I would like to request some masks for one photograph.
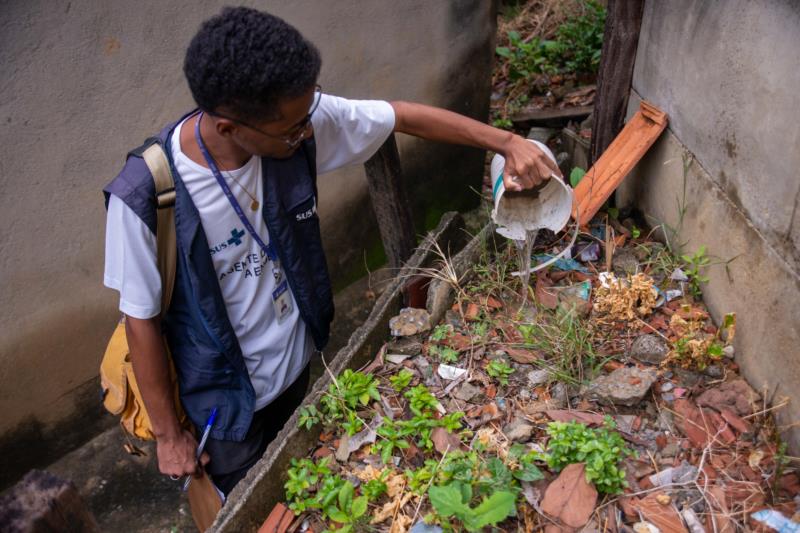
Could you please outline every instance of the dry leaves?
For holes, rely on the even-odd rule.
[[[579,422],[591,426],[602,426],[604,422],[604,416],[599,414],[581,411],[569,410],[549,410],[544,413],[553,420],[560,422]]]
[[[581,463],[568,465],[561,473],[558,478],[549,485],[545,493],[541,506],[543,511],[566,526],[573,528],[579,528],[586,524],[594,510],[597,499],[597,490],[587,482],[585,472],[585,465]]]
[[[594,309],[605,321],[629,321],[639,317],[644,317],[650,314],[655,307],[657,298],[657,292],[655,288],[653,279],[643,273],[639,273],[633,276],[629,276],[627,280],[616,279],[613,275],[609,277],[607,287],[600,286],[596,292],[594,303]]]
[[[638,510],[646,520],[654,525],[663,533],[685,533],[686,530],[678,512],[670,502],[669,496],[663,493],[652,493],[632,505]]]

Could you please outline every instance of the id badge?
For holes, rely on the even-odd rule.
[[[275,314],[280,324],[293,310],[293,303],[291,293],[289,289],[287,281],[283,280],[274,290],[272,293],[272,297]]]

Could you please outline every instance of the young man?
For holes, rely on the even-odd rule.
[[[333,304],[316,211],[316,175],[367,160],[394,130],[432,140],[482,147],[506,156],[505,186],[512,191],[534,186],[559,171],[537,147],[520,137],[448,111],[408,102],[354,101],[324,94],[317,84],[321,61],[317,48],[281,19],[249,8],[228,8],[203,24],[187,50],[184,71],[198,108],[159,134],[172,165],[176,188],[175,213],[178,254],[176,278],[171,305],[165,316],[160,316],[161,283],[156,261],[154,189],[151,176],[140,158],[129,158],[121,173],[106,187],[107,214],[105,285],[120,292],[120,310],[125,314],[133,368],[156,436],[159,471],[172,477],[194,474],[203,466],[226,495],[258,459],[302,399],[308,382],[308,363],[314,349],[321,350],[327,342]],[[181,402],[194,425],[201,430],[213,408],[218,415],[199,465],[195,458],[196,439],[179,425],[174,408],[161,332],[165,333],[178,376]]]

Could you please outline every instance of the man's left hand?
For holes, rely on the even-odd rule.
[[[505,163],[503,178],[505,189],[511,191],[519,191],[537,186],[554,175],[563,177],[557,166],[536,144],[526,140],[515,134],[507,143],[504,153]]]

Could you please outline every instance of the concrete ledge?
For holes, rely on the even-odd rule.
[[[717,323],[726,312],[737,313],[736,360],[750,384],[776,403],[783,397],[790,397],[790,404],[776,413],[776,418],[793,454],[800,452],[800,426],[795,425],[800,417],[800,275],[769,243],[691,154],[671,130],[668,128],[617,191],[618,206],[634,206],[643,212],[652,227],[664,224],[678,232],[666,231],[671,243],[690,253],[705,244],[708,255],[720,260],[736,259],[728,264],[709,267],[707,273],[710,280],[703,289],[705,302]],[[640,97],[632,92],[629,109],[636,109]],[[681,221],[680,212],[682,201],[685,211]],[[684,177],[684,157],[688,163]]]
[[[257,530],[274,505],[284,499],[284,484],[291,457],[303,457],[316,441],[321,430],[319,425],[309,430],[299,430],[296,411],[265,452],[262,458],[233,490],[210,530],[214,532],[239,532]],[[347,345],[338,352],[333,360],[328,362],[331,372],[337,375],[346,368],[357,369],[372,359],[388,336],[388,320],[399,311],[401,303],[401,289],[408,276],[414,273],[416,268],[429,265],[434,258],[431,243],[436,241],[442,249],[459,250],[466,241],[463,219],[457,213],[451,212],[443,216],[437,228],[429,234],[390,287],[378,298],[368,320],[352,334]],[[302,405],[316,404],[331,382],[330,376],[326,373],[316,383]]]

